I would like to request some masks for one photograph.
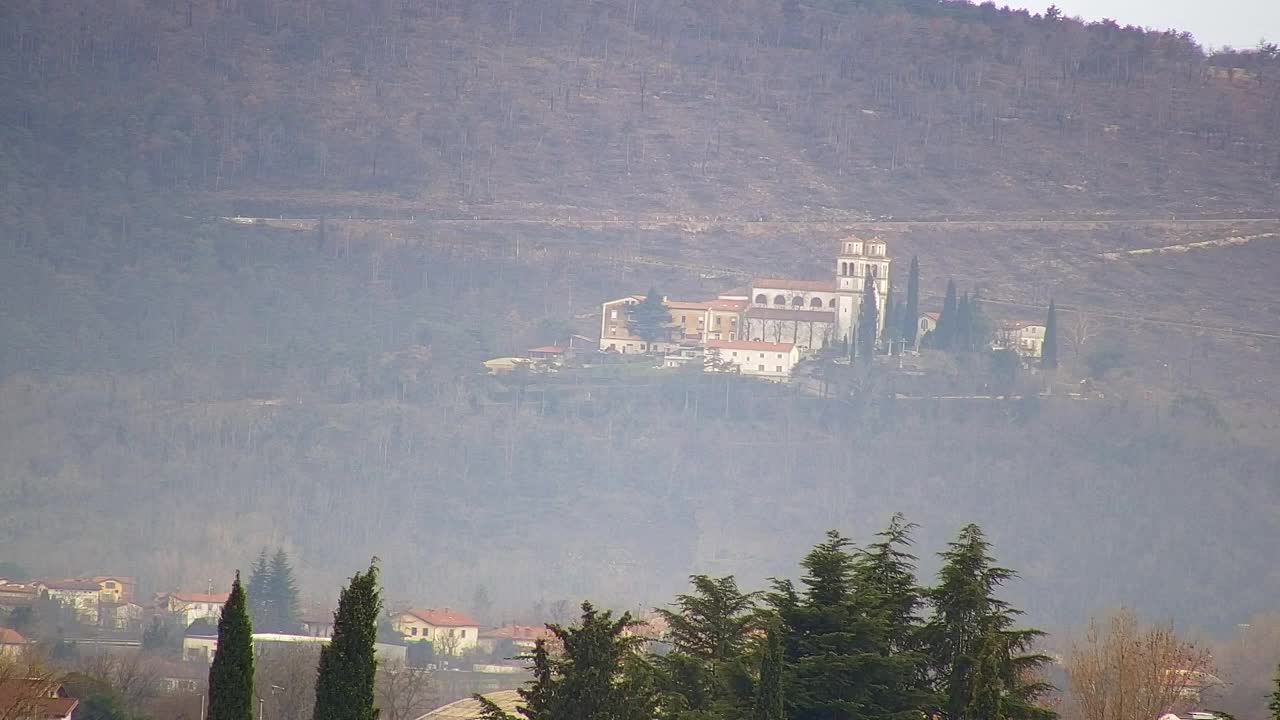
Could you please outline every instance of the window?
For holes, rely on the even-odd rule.
[[[874,277],[878,277],[878,269],[879,269],[878,265],[870,265],[871,275]]]
[[[717,316],[715,319],[715,325],[718,329],[721,326],[723,317]]]
[[[804,299],[800,296],[795,296],[792,301],[792,307],[802,308],[804,305]]]
[[[779,294],[774,297],[773,305],[778,306],[785,306],[786,303],[784,295]]]
[[[777,359],[782,359],[782,355],[781,353],[777,353]]]
[[[737,351],[733,351],[732,354],[733,357],[737,357],[738,356],[738,352]]]
[[[467,633],[466,629],[463,629],[461,632],[461,636],[462,638],[466,638],[467,637]]]
[[[837,299],[833,298],[829,300],[828,306],[833,309],[836,307],[836,300]]]
[[[758,365],[758,370],[759,372],[763,372],[765,371],[765,367],[763,364],[759,364],[761,365]]]
[[[759,305],[767,305],[767,298],[765,294],[761,293],[756,295],[755,299],[755,303]]]
[[[782,366],[780,365],[778,366],[776,366],[776,371],[777,373],[781,373],[782,371]]]
[[[618,317],[618,310],[615,308],[610,311],[610,319],[616,320]]]
[[[412,627],[410,633],[411,636],[417,636],[418,634],[418,628],[416,627]]]
[[[686,316],[681,314],[680,319],[681,324],[684,324],[686,321]]]
[[[609,332],[611,336],[616,335],[617,331],[617,327],[615,326],[610,326]]]
[[[823,303],[820,298],[814,297],[810,302],[810,308],[823,308]]]

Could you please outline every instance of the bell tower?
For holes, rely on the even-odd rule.
[[[837,330],[842,339],[852,337],[866,282],[869,276],[876,287],[879,328],[883,329],[884,315],[883,311],[890,285],[890,263],[885,242],[878,237],[865,240],[856,236],[851,236],[841,241],[840,251],[836,261],[836,284],[839,296],[838,301]]]

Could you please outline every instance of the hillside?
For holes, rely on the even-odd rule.
[[[269,0],[83,3],[18,1],[0,9],[0,87],[11,100],[0,113],[5,220],[36,236],[59,231],[57,215],[69,209],[137,220],[158,195],[178,194],[193,208],[253,214],[456,213],[509,217],[587,215],[830,218],[962,215],[986,216],[1275,214],[1280,164],[1280,59],[1225,57],[1214,66],[1189,36],[928,0],[718,3],[677,0],[612,0],[592,2]]]

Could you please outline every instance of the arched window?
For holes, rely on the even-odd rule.
[[[821,298],[815,297],[810,302],[810,308],[823,308],[823,303]]]
[[[848,263],[842,261],[840,264],[841,268],[840,273],[843,276],[849,276],[848,267]]]
[[[804,299],[800,296],[795,296],[792,301],[792,306],[798,308],[804,308]]]
[[[871,274],[874,278],[878,276],[878,265],[873,264],[870,266]]]
[[[767,305],[768,301],[766,295],[762,293],[755,296],[755,304],[760,305]]]
[[[832,298],[829,302],[828,306],[832,309],[836,309],[837,302],[835,298]]]
[[[779,294],[774,297],[773,305],[778,306],[785,306],[786,303],[784,295]]]

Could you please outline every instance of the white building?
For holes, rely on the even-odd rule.
[[[1037,358],[1041,357],[1047,330],[1045,325],[1029,321],[1010,321],[1001,324],[997,332],[995,345],[996,349],[1014,350],[1019,356],[1027,358]]]
[[[726,366],[731,366],[742,375],[780,381],[789,379],[795,366],[799,361],[799,349],[793,343],[776,343],[738,340],[734,341],[720,340],[708,340],[706,344],[706,357],[707,367],[714,370]]]
[[[393,616],[392,623],[393,628],[410,642],[425,640],[431,642],[434,652],[438,655],[459,655],[476,647],[479,639],[479,624],[466,613],[446,608],[444,609],[410,609]]]

